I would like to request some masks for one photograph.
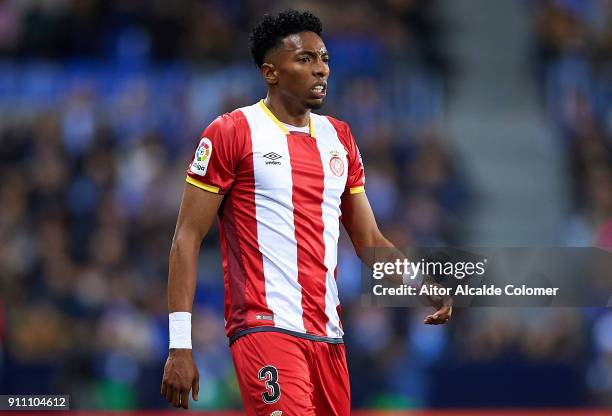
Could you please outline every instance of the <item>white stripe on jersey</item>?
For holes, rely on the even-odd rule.
[[[314,124],[314,130],[324,172],[324,192],[322,206],[322,211],[324,230],[325,257],[324,262],[327,269],[326,280],[325,311],[328,318],[326,329],[328,337],[343,337],[343,331],[340,325],[340,319],[336,308],[339,304],[338,291],[334,273],[337,263],[337,248],[339,236],[340,198],[345,186],[348,169],[347,158],[347,152],[338,137],[335,129],[326,117],[312,114],[311,119]],[[344,172],[339,178],[331,171],[330,162],[333,152],[338,152],[344,164]]]
[[[254,185],[258,240],[259,248],[262,255],[267,307],[274,313],[274,326],[304,333],[301,286],[298,281],[297,243],[295,239],[295,227],[293,214],[291,165],[286,136],[272,120],[261,109],[258,104],[240,109],[247,119],[251,132],[255,187]],[[277,162],[280,164],[266,165],[271,162]],[[277,153],[266,157],[269,153]]]

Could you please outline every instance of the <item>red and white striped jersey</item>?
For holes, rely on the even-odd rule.
[[[346,123],[329,117],[310,114],[310,133],[291,132],[271,113],[263,101],[220,116],[205,129],[187,171],[187,182],[204,190],[225,195],[219,213],[225,292],[225,310],[226,332],[231,341],[244,334],[257,331],[278,331],[321,341],[340,342],[343,334],[340,318],[340,308],[335,277],[341,198],[345,192],[355,193],[364,192],[364,170],[356,144]]]

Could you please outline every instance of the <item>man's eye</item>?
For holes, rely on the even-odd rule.
[[[301,62],[308,62],[310,61],[310,57],[305,56],[303,57],[302,57],[298,60]]]

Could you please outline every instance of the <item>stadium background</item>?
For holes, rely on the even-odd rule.
[[[167,350],[166,282],[167,258],[186,167],[201,130],[217,115],[262,97],[263,86],[247,52],[247,28],[265,12],[290,7],[311,9],[321,16],[332,69],[328,99],[322,111],[349,122],[364,156],[368,195],[383,232],[397,244],[497,246],[612,246],[612,2],[605,0],[514,1],[467,0],[308,1],[0,0],[0,393],[71,393],[75,409],[167,409],[158,391]],[[457,408],[563,408],[612,406],[612,314],[609,309],[458,309],[450,325],[439,327],[422,326],[423,311],[363,307],[359,301],[359,263],[344,236],[340,251],[339,281],[355,409]],[[194,317],[194,352],[201,374],[200,400],[191,405],[197,409],[240,409],[240,400],[223,330],[221,273],[216,227],[203,244]]]

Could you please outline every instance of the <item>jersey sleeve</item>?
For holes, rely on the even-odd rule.
[[[235,179],[235,174],[241,155],[240,139],[237,135],[234,123],[230,115],[225,114],[213,121],[202,133],[187,170],[186,182],[210,192],[224,194],[228,191]]]
[[[347,147],[348,171],[346,187],[350,194],[355,194],[365,192],[365,172],[361,155],[348,125],[345,122],[346,134],[345,146]]]

